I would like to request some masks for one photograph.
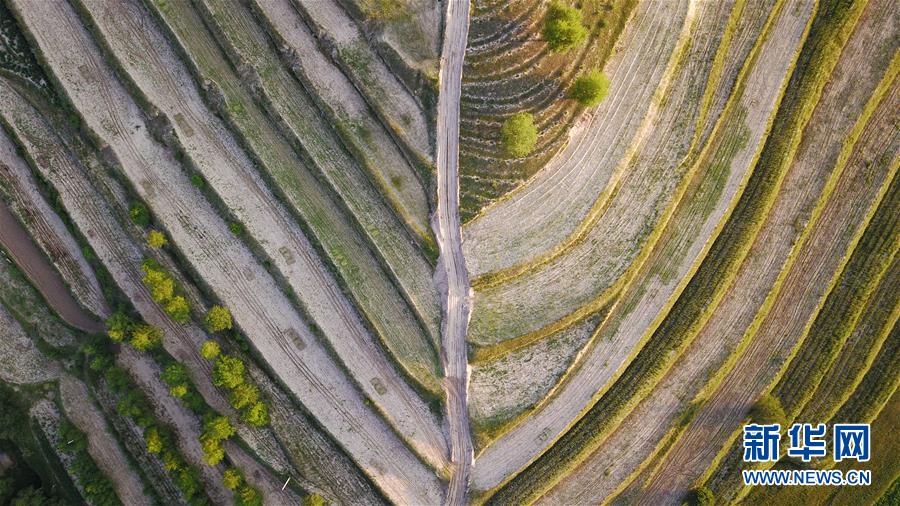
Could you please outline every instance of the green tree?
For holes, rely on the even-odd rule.
[[[168,240],[163,232],[155,229],[151,229],[148,233],[146,242],[149,247],[156,249],[163,248],[168,244]]]
[[[180,384],[174,386],[170,388],[170,393],[173,397],[178,398],[182,398],[188,394],[189,390],[188,386],[184,384]]]
[[[269,423],[269,419],[267,407],[263,402],[257,402],[242,413],[242,418],[248,423],[257,427],[263,427]]]
[[[231,329],[233,325],[232,318],[230,311],[226,308],[218,305],[214,305],[209,310],[206,316],[205,321],[207,329],[211,332],[216,332]]]
[[[151,427],[145,431],[144,435],[147,451],[153,454],[158,454],[163,450],[164,444],[163,439],[156,427]]]
[[[208,435],[218,440],[224,440],[229,438],[235,434],[235,430],[227,417],[219,415],[209,418],[204,424],[204,435]]]
[[[153,300],[161,304],[165,303],[173,298],[175,289],[174,280],[163,271],[150,268],[146,268],[143,280],[144,284],[149,288]]]
[[[606,96],[608,92],[610,83],[607,77],[600,70],[594,70],[577,78],[570,90],[569,96],[584,106],[591,107],[598,105]]]
[[[213,383],[218,386],[222,386],[233,389],[245,382],[244,375],[245,368],[244,364],[240,359],[227,355],[221,355],[217,360],[213,368]]]
[[[240,506],[262,506],[262,498],[259,492],[255,489],[247,484],[245,484],[237,491],[236,503]]]
[[[193,467],[181,467],[178,471],[176,484],[185,497],[190,498],[196,496],[201,492],[201,488],[197,470]]]
[[[135,327],[132,331],[131,337],[129,344],[136,349],[140,351],[146,351],[150,349],[155,348],[161,345],[164,332],[160,329],[146,324],[142,324]]]
[[[132,321],[123,312],[119,311],[111,316],[106,322],[108,336],[114,341],[119,342],[123,341],[131,329]]]
[[[248,383],[243,383],[234,388],[231,393],[231,404],[236,409],[241,409],[254,404],[259,400],[259,390],[255,385]]]
[[[172,298],[165,306],[165,311],[176,323],[187,323],[190,318],[190,307],[185,297],[179,295]]]
[[[201,346],[201,355],[208,360],[212,360],[220,355],[221,351],[219,344],[215,341],[211,339],[207,339]]]
[[[750,413],[750,417],[753,422],[759,424],[779,424],[785,428],[787,418],[783,408],[779,400],[768,393],[758,399],[756,403],[751,408]]]
[[[161,380],[169,386],[174,386],[180,384],[186,383],[189,379],[186,367],[180,363],[172,362],[164,368],[160,376]]]
[[[582,14],[580,10],[565,5],[559,2],[552,2],[549,7],[542,31],[542,35],[552,52],[558,52],[567,51],[581,44],[586,38],[588,32],[582,21]]]
[[[537,129],[534,123],[533,115],[529,113],[521,112],[512,116],[505,121],[501,129],[501,142],[506,151],[507,155],[513,158],[521,158],[526,156],[532,152],[535,146],[538,136]]]
[[[225,487],[231,490],[235,490],[241,485],[243,478],[239,470],[233,467],[230,467],[223,472],[223,483]]]
[[[204,453],[204,460],[209,466],[214,466],[221,462],[224,457],[224,448],[219,440],[204,434],[201,438],[201,446]]]
[[[133,223],[141,227],[147,227],[150,222],[150,213],[146,205],[140,202],[134,202],[129,209],[129,216]]]

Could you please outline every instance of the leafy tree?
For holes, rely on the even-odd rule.
[[[231,404],[236,409],[241,409],[254,404],[258,401],[259,395],[259,390],[255,385],[248,383],[243,383],[234,388],[231,393]]]
[[[305,496],[302,501],[303,506],[326,506],[327,502],[324,497],[318,494],[314,493]]]
[[[151,229],[148,233],[146,242],[149,247],[156,249],[163,248],[168,244],[168,240],[163,232],[155,229]]]
[[[227,355],[221,355],[217,360],[213,368],[213,383],[217,386],[222,386],[233,389],[245,382],[244,375],[245,368],[244,364],[240,359]]]
[[[169,386],[174,386],[185,383],[189,380],[188,372],[185,366],[177,362],[172,362],[164,368],[160,375],[160,379]]]
[[[187,323],[190,318],[190,307],[185,297],[180,295],[172,298],[165,306],[165,311],[176,323]]]
[[[570,90],[570,98],[574,99],[584,106],[591,107],[598,105],[606,96],[608,92],[610,83],[607,77],[600,70],[592,70],[592,71],[577,78]]]
[[[147,451],[153,454],[157,454],[162,451],[164,446],[163,439],[156,427],[151,427],[146,430],[144,435]]]
[[[526,156],[532,152],[536,143],[538,136],[537,129],[534,123],[533,115],[529,113],[521,112],[512,116],[506,120],[501,129],[501,142],[509,156],[515,158],[521,158]]]
[[[114,341],[121,342],[128,334],[132,325],[132,321],[122,312],[120,311],[113,314],[106,322],[108,336]]]
[[[140,351],[146,351],[150,349],[155,348],[161,345],[164,334],[161,329],[146,324],[142,324],[135,327],[132,331],[131,337],[129,344],[136,349]]]
[[[201,488],[197,470],[193,467],[183,467],[178,470],[176,483],[178,487],[182,492],[185,497],[190,498],[196,496],[201,492]]]
[[[241,485],[243,478],[239,470],[233,467],[230,467],[223,472],[223,483],[225,487],[231,490],[235,490]]]
[[[208,360],[212,360],[220,355],[221,351],[219,344],[215,341],[211,339],[207,339],[201,346],[201,355]]]
[[[182,466],[182,462],[178,454],[170,450],[164,449],[162,453],[162,460],[166,471],[171,472],[177,470]]]
[[[753,422],[759,424],[779,424],[785,428],[787,418],[783,408],[779,400],[771,395],[767,393],[760,398],[751,408],[750,413],[750,417]]]
[[[267,407],[263,402],[256,402],[242,414],[242,418],[248,423],[257,427],[263,427],[269,423],[269,419]]]
[[[129,216],[133,223],[141,227],[147,227],[150,222],[150,213],[146,205],[140,202],[134,202],[129,209]]]
[[[542,31],[542,37],[547,43],[552,52],[560,52],[567,51],[581,44],[587,38],[587,30],[582,21],[582,14],[580,10],[565,5],[559,2],[552,2],[549,7]]]
[[[201,438],[201,446],[204,453],[204,460],[209,466],[214,466],[221,462],[224,457],[224,449],[220,440],[204,435]]]
[[[235,430],[227,417],[219,415],[209,418],[204,424],[204,435],[208,435],[217,440],[224,440],[229,438],[235,434]]]
[[[174,281],[168,274],[161,270],[146,268],[143,280],[144,284],[150,289],[151,295],[154,301],[161,304],[170,300],[174,295],[175,286]]]
[[[241,506],[262,506],[262,498],[259,492],[251,486],[245,484],[237,491],[236,503]]]
[[[229,329],[231,329],[233,325],[232,318],[230,311],[226,308],[218,305],[213,305],[207,313],[205,320],[207,328],[210,332],[217,332]]]
[[[173,397],[178,398],[183,398],[188,394],[189,390],[188,386],[184,384],[180,384],[174,386],[170,388],[170,393]]]

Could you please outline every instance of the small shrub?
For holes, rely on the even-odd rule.
[[[191,175],[190,180],[192,185],[198,188],[202,189],[205,185],[205,181],[203,177],[199,174],[195,173]]]
[[[145,227],[149,226],[150,220],[150,212],[146,205],[140,202],[134,202],[129,209],[129,216],[133,223],[141,227]]]
[[[549,7],[542,31],[543,38],[553,52],[560,52],[569,50],[584,42],[587,36],[587,30],[582,21],[582,14],[580,10],[572,7],[566,6],[559,2],[553,2]]]
[[[508,156],[515,158],[521,158],[526,156],[532,152],[536,143],[538,136],[537,129],[534,123],[533,116],[529,113],[522,112],[514,115],[507,119],[501,129],[501,142]]]
[[[609,80],[600,70],[594,70],[577,78],[571,88],[570,93],[570,98],[574,99],[584,106],[591,107],[598,105],[607,95],[609,88]]]
[[[234,236],[238,236],[242,235],[243,231],[243,227],[240,223],[236,222],[230,222],[229,225],[229,229]]]
[[[207,339],[201,346],[201,354],[204,358],[208,360],[212,360],[216,358],[220,355],[221,351],[219,344],[215,341],[211,339]]]
[[[207,329],[211,332],[216,332],[231,329],[233,325],[231,313],[228,309],[218,305],[214,305],[208,312],[205,319]]]
[[[168,244],[168,240],[163,232],[153,229],[148,232],[146,242],[148,246],[155,249],[159,249],[164,247]]]

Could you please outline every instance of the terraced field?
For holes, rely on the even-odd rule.
[[[736,504],[891,504],[897,497],[900,276],[900,12],[891,0],[471,0],[1,0],[0,22],[0,503],[49,504]],[[871,461],[801,461],[787,455],[791,423],[871,423]],[[741,471],[873,471],[867,487],[747,486]],[[744,461],[744,424],[779,422],[779,455],[762,463]]]

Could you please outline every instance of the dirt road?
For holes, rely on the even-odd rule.
[[[470,285],[461,246],[461,232],[459,214],[459,172],[458,167],[459,145],[459,116],[462,69],[469,24],[469,0],[451,0],[447,7],[441,63],[437,126],[437,171],[438,203],[436,212],[432,218],[432,225],[441,252],[436,275],[444,300],[441,355],[445,375],[444,382],[451,447],[451,476],[445,503],[451,505],[464,504],[473,457],[473,451],[467,407],[468,368],[465,336],[470,314]]]

